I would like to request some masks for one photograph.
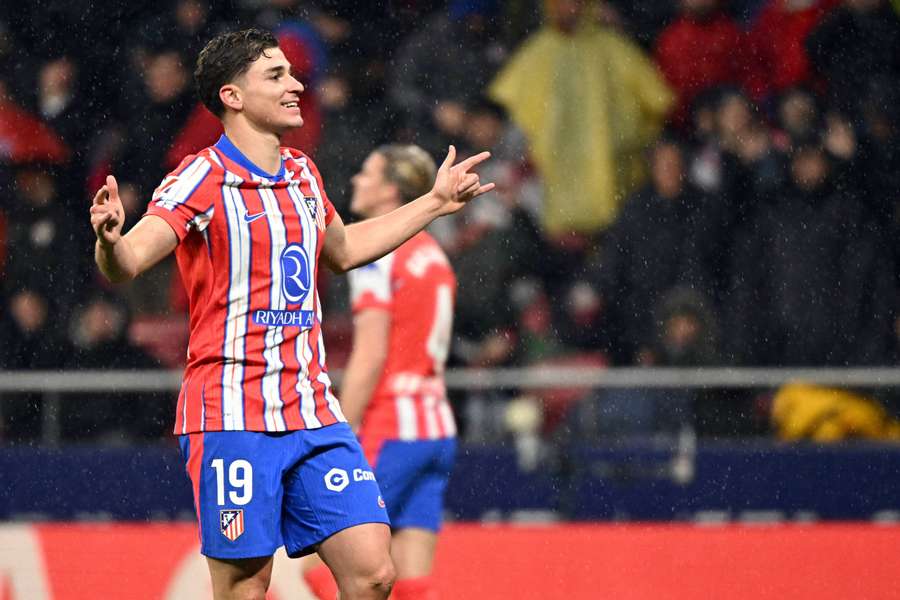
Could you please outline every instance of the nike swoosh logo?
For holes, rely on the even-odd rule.
[[[245,213],[244,218],[245,222],[250,223],[266,215],[266,211],[263,211],[252,215],[248,213]]]

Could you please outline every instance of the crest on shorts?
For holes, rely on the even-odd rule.
[[[223,535],[231,541],[235,541],[244,531],[244,517],[242,509],[232,509],[230,510],[220,510],[220,529]]]

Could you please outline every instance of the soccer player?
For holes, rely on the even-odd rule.
[[[215,598],[263,599],[270,579],[273,553],[282,544],[293,557],[318,552],[336,578],[343,600],[388,597],[395,575],[391,560],[389,522],[377,483],[333,392],[326,368],[316,278],[320,261],[339,273],[375,260],[399,246],[437,217],[457,211],[471,199],[493,188],[470,170],[489,156],[484,152],[454,165],[455,149],[451,147],[429,192],[389,214],[345,227],[329,201],[315,164],[300,151],[279,146],[283,133],[304,123],[297,104],[304,87],[291,75],[291,67],[272,34],[254,29],[218,35],[200,52],[195,75],[199,94],[205,105],[223,121],[225,133],[216,144],[186,158],[155,190],[146,215],[123,236],[123,211],[114,176],[95,195],[90,212],[96,238],[95,259],[102,273],[113,282],[131,280],[174,251],[190,302],[190,339],[175,425],[192,485],[203,554],[207,557]]]
[[[423,231],[383,258],[349,272],[354,322],[353,348],[341,388],[341,409],[360,439],[385,499],[392,526],[391,553],[398,578],[391,597],[401,600],[429,600],[436,597],[430,576],[442,511],[444,490],[453,464],[456,427],[446,395],[443,374],[450,343],[456,280],[447,257],[433,238]],[[386,145],[375,150],[366,160],[353,181],[352,212],[366,218],[378,218],[428,192],[436,170],[433,159],[418,146]],[[306,580],[322,600],[334,600],[334,583],[323,565],[305,573]]]

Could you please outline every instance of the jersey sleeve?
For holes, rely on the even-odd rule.
[[[204,155],[193,155],[185,158],[177,168],[165,177],[154,192],[145,214],[158,216],[164,219],[172,228],[180,241],[192,230],[203,231],[208,225],[213,215],[214,199],[208,191],[212,185],[212,162]]]
[[[392,303],[391,273],[394,255],[392,253],[376,261],[353,270],[348,273],[348,278],[351,296],[351,306],[354,313],[370,308],[389,309]]]

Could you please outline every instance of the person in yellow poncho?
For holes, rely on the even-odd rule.
[[[658,133],[674,98],[653,64],[636,45],[618,33],[588,20],[586,0],[549,0],[547,4],[548,23],[524,42],[489,87],[489,95],[504,107],[529,139],[531,155],[545,184],[544,229],[549,235],[561,235],[572,231],[589,234],[603,229],[615,219],[622,200],[643,179],[642,150]]]
[[[872,399],[850,391],[800,383],[789,383],[780,388],[774,398],[771,415],[772,423],[780,439],[789,441],[806,440],[821,442],[831,442],[852,438],[890,440],[900,440],[900,422],[890,416],[885,409]]]

